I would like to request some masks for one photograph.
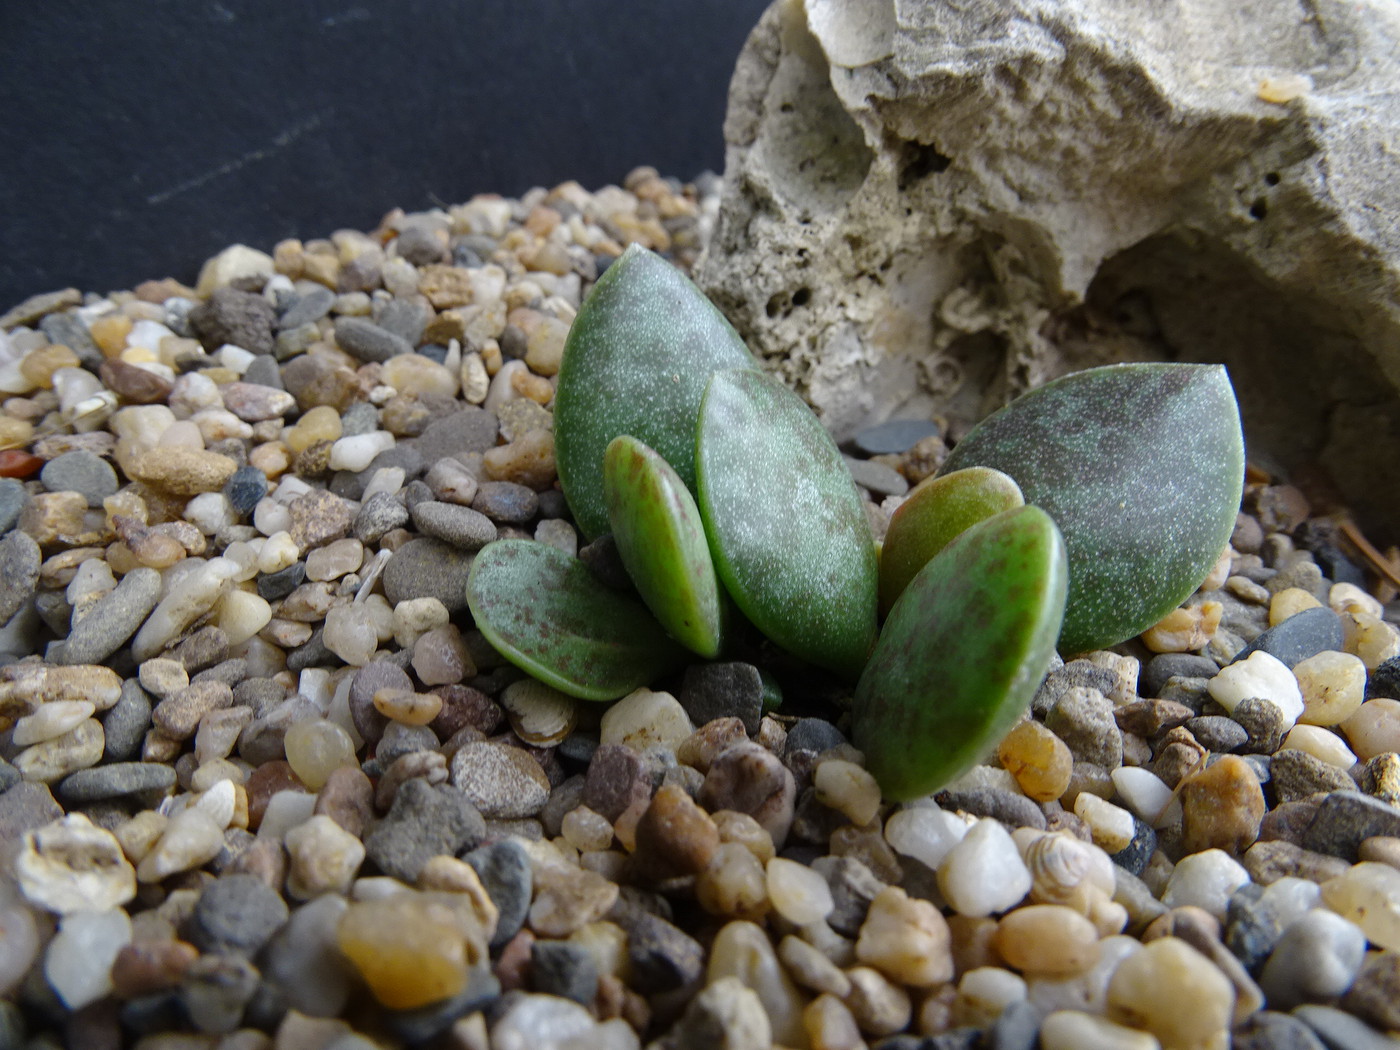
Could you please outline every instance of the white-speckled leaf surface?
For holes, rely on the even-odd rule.
[[[976,465],[998,468],[1019,483],[1027,503],[1044,508],[1061,528],[1069,554],[1069,601],[1058,647],[1067,654],[1101,648],[1131,638],[1152,625],[1192,593],[1208,573],[1231,536],[1242,490],[1244,463],[1242,432],[1234,392],[1224,367],[1214,365],[1153,363],[1113,365],[1065,376],[1027,394],[980,423],[953,449],[940,474]]]
[[[609,530],[603,490],[603,456],[610,440],[628,433],[656,450],[674,469],[691,491],[695,492],[694,435],[699,404],[710,375],[719,369],[758,368],[756,363],[728,321],[680,271],[653,253],[634,245],[603,274],[580,309],[567,338],[554,405],[557,468],[561,485],[581,531],[591,539]]]
[[[697,442],[698,500],[720,578],[743,613],[774,642],[803,659],[851,677],[860,673],[876,635],[877,568],[873,542],[857,490],[832,439],[802,400],[776,380],[752,371],[716,372],[702,401]]]

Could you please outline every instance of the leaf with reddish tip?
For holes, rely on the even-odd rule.
[[[1021,491],[1012,478],[992,468],[973,467],[940,476],[927,478],[916,486],[891,517],[884,541],[880,561],[880,609],[886,616],[900,595],[920,569],[965,529],[999,512],[1022,506],[1024,502]]]
[[[629,433],[658,451],[693,493],[695,489],[695,428],[700,401],[710,377],[718,369],[758,367],[731,324],[677,268],[651,252],[634,244],[600,277],[578,312],[567,337],[554,404],[557,470],[561,485],[580,530],[591,539],[607,531],[609,525],[603,490],[603,459],[607,445],[616,436]]]
[[[478,627],[490,643],[512,663],[543,682],[571,696],[588,700],[615,700],[683,664],[686,656],[639,601],[604,586],[581,561],[549,545],[527,540],[501,540],[485,546],[474,559],[467,586],[467,603]]]
[[[1023,714],[1048,667],[1065,610],[1067,570],[1064,542],[1052,519],[1038,507],[1026,506],[997,514],[965,530],[919,571],[892,609],[875,650],[857,686],[852,709],[853,740],[888,799],[907,800],[936,791],[979,762]]]
[[[657,452],[628,434],[611,440],[604,456],[604,489],[610,524],[619,555],[644,602],[672,637],[703,657],[713,659],[720,653],[723,624],[723,597],[696,502],[678,475]]]
[[[1242,491],[1244,460],[1238,406],[1225,368],[1214,365],[1153,363],[1111,365],[1066,376],[1028,393],[977,425],[951,452],[940,473],[973,466],[995,467],[1017,480],[1027,502],[1045,508],[1062,530],[1070,556],[1070,597],[1059,647],[1066,655],[1112,645],[1142,633],[1186,599],[1207,576],[1231,536]]]
[[[697,438],[698,499],[718,574],[737,606],[768,638],[797,657],[854,679],[864,664],[876,636],[877,566],[871,533],[858,492],[831,437],[802,400],[777,381],[759,372],[735,370],[715,373],[702,401]]]

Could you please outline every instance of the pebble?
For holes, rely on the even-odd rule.
[[[1172,908],[1190,905],[1201,908],[1221,922],[1225,920],[1231,894],[1250,881],[1249,872],[1222,850],[1213,848],[1184,857],[1174,868],[1162,896],[1163,903]]]
[[[431,894],[399,893],[382,899],[351,903],[337,925],[337,943],[381,1004],[395,1010],[413,1009],[454,997],[467,986],[471,965],[484,956],[484,937],[465,911]]]
[[[117,491],[118,485],[116,473],[108,462],[92,452],[80,449],[61,454],[48,461],[40,472],[40,481],[49,492],[75,491],[86,499],[89,507],[101,507],[103,500]]]
[[[1152,1035],[1138,1029],[1114,1023],[1106,1018],[1078,1010],[1058,1010],[1047,1015],[1041,1023],[1039,1034],[1041,1050],[1160,1050],[1161,1043]]]
[[[101,759],[105,746],[105,739],[101,723],[94,719],[89,718],[61,735],[27,747],[15,757],[13,764],[24,779],[32,782],[53,783],[74,772],[96,765]]]
[[[1290,668],[1319,652],[1343,649],[1342,622],[1334,611],[1323,607],[1303,608],[1262,633],[1235,656],[1234,663],[1250,659],[1255,652],[1264,652],[1274,657]]]
[[[1332,1001],[1351,987],[1365,957],[1366,937],[1358,926],[1337,914],[1322,908],[1315,908],[1296,919],[1284,929],[1275,944],[1260,974],[1260,984],[1272,1009],[1287,1010],[1303,1003]]]
[[[411,510],[412,520],[420,531],[464,550],[475,551],[497,538],[497,528],[487,516],[468,507],[455,504],[432,501],[424,501],[414,505]]]
[[[528,912],[529,927],[538,935],[550,937],[566,937],[587,924],[600,920],[617,901],[619,892],[617,884],[593,872],[560,864],[546,864],[535,868],[533,878],[534,897]]]
[[[481,482],[470,507],[493,521],[509,524],[528,522],[538,512],[539,498],[535,491],[524,485],[508,481],[495,480]]]
[[[300,900],[308,900],[329,892],[342,893],[348,889],[365,856],[365,849],[359,838],[346,831],[329,816],[315,815],[286,833],[284,840],[289,859],[287,893]]]
[[[279,894],[253,875],[234,874],[223,876],[209,883],[200,894],[190,914],[187,929],[188,940],[204,953],[238,953],[250,957],[256,954],[288,919],[289,909]]]
[[[24,531],[13,531],[0,540],[0,625],[10,621],[15,615],[32,597],[38,584],[42,557],[39,544]]]
[[[1361,705],[1366,695],[1367,671],[1363,662],[1352,654],[1328,650],[1320,652],[1296,664],[1294,669],[1304,700],[1304,711],[1299,721],[1318,726],[1334,726],[1345,721],[1354,714]]]
[[[1400,898],[1400,872],[1386,864],[1374,862],[1358,862],[1349,871],[1321,884],[1323,900],[1329,908],[1358,925],[1373,944],[1389,950],[1400,950],[1400,909],[1396,906]]]
[[[384,873],[409,883],[415,881],[421,868],[430,858],[443,854],[454,856],[477,845],[485,835],[484,820],[464,791],[449,784],[431,785],[420,779],[408,780],[398,789],[389,812],[363,839],[367,857]]]
[[[1226,1037],[1234,1007],[1234,991],[1228,979],[1206,958],[1179,938],[1164,937],[1147,944],[1120,963],[1109,984],[1107,998],[1108,1018],[1148,1030],[1167,1048],[1211,1045]],[[1184,1002],[1191,1002],[1191,1010],[1180,1009]]]
[[[126,912],[119,907],[78,911],[61,918],[57,933],[46,948],[43,974],[68,1010],[80,1010],[108,995],[113,987],[110,972],[116,956],[132,939],[132,923]]]
[[[732,810],[752,816],[771,837],[775,846],[779,848],[785,843],[795,813],[796,785],[792,774],[772,752],[755,743],[740,743],[727,750],[712,763],[697,796],[697,801],[709,811]]]
[[[1181,789],[1183,821],[1181,847],[1189,854],[1199,854],[1207,850],[1218,849],[1236,855],[1242,852],[1258,838],[1260,824],[1267,808],[1262,789],[1252,768],[1241,757],[1225,755],[1185,782]]]
[[[85,910],[103,911],[121,907],[136,895],[136,873],[124,855],[120,843],[109,831],[95,826],[82,813],[74,813],[32,830],[24,830],[21,847],[13,863],[14,874],[25,899],[37,906],[62,916]]]
[[[1141,767],[1122,766],[1113,771],[1111,777],[1117,796],[1135,816],[1156,828],[1166,827],[1182,819],[1182,808],[1179,799],[1174,798],[1172,789],[1151,771]]]
[[[929,420],[910,419],[906,420],[893,420],[866,428],[856,433],[852,440],[855,447],[864,454],[871,456],[883,454],[902,454],[926,438],[938,436],[940,432],[937,424]]]
[[[1395,1042],[1391,1037],[1376,1030],[1354,1016],[1329,1006],[1309,1004],[1296,1008],[1292,1015],[1306,1024],[1330,1050],[1394,1050]]]
[[[1132,813],[1087,791],[1081,791],[1075,799],[1073,812],[1086,823],[1095,844],[1112,854],[1126,848],[1133,840],[1137,833],[1137,826]]]
[[[981,819],[951,849],[937,869],[938,886],[949,906],[958,914],[971,917],[988,916],[1006,911],[1020,901],[1031,889],[1032,879],[1012,838],[1001,824],[992,819]]]
[[[894,981],[913,987],[931,987],[951,980],[953,976],[953,960],[949,927],[941,912],[927,901],[911,897],[899,887],[885,887],[871,902],[855,946],[855,957],[862,963],[875,968]]]
[[[657,879],[701,873],[710,864],[720,844],[720,833],[711,817],[680,787],[664,783],[656,792],[635,827],[635,858],[648,874]],[[779,874],[777,881],[785,886],[787,910],[819,909],[823,919],[831,907],[822,904],[830,901],[830,892],[820,875],[815,876],[821,888],[810,885],[804,873],[795,881],[788,872],[788,879]],[[600,817],[606,827],[606,841],[593,847],[604,850],[612,843],[612,826]],[[770,870],[768,876],[770,884],[774,876]],[[805,873],[812,870],[800,865]]]
[[[384,594],[392,606],[409,599],[429,597],[437,598],[451,614],[466,610],[466,586],[473,555],[440,540],[431,538],[417,538],[409,541],[393,553],[383,573]]]
[[[141,762],[113,762],[94,768],[81,770],[70,775],[59,783],[57,795],[65,804],[76,805],[148,792],[159,792],[173,787],[176,782],[176,773],[173,767],[161,764]]]
[[[1003,767],[1011,772],[1020,788],[1028,797],[1037,802],[1047,802],[1060,798],[1068,787],[1072,771],[1074,758],[1073,752],[1056,734],[1035,719],[1027,719],[1016,726],[1003,738],[997,749],[997,757]]]
[[[805,1031],[802,1023],[803,997],[781,964],[764,930],[752,922],[735,921],[724,924],[714,939],[705,975],[706,983],[711,987],[727,978],[737,980],[741,985],[756,994],[771,1025],[771,1037],[774,1043],[790,1046],[802,1044]],[[852,985],[851,996],[857,995],[856,983],[861,978],[849,969],[846,976]],[[879,979],[885,987],[891,987],[875,971],[867,968],[854,968]],[[848,997],[847,1006],[853,1005]]]
[[[1278,752],[1272,757],[1269,768],[1273,794],[1279,803],[1303,799],[1320,792],[1328,792],[1354,789],[1356,785],[1348,773],[1303,751],[1292,749]]]
[[[899,853],[916,859],[931,869],[937,869],[957,843],[965,837],[971,825],[956,814],[940,808],[919,806],[900,810],[889,817],[885,826],[885,836],[890,845]]]
[[[1241,701],[1251,696],[1269,700],[1278,706],[1289,726],[1295,723],[1304,710],[1303,698],[1296,679],[1287,665],[1266,651],[1258,650],[1222,669],[1210,682],[1208,687],[1211,695],[1228,712],[1232,712]]]
[[[1066,691],[1057,701],[1046,717],[1045,726],[1064,742],[1076,759],[1110,770],[1122,764],[1122,738],[1114,717],[1113,705],[1102,692],[1092,688],[1074,687]]]
[[[1400,751],[1400,699],[1378,697],[1366,701],[1341,726],[1353,750],[1361,761],[1366,761],[1386,752]]]
[[[17,747],[23,747],[39,743],[62,736],[90,718],[96,710],[90,701],[54,701],[42,705],[33,714],[22,717],[15,722],[11,732],[11,743]]]
[[[496,930],[490,939],[492,949],[501,947],[520,930],[527,916],[533,893],[533,874],[528,854],[516,840],[506,839],[465,853],[462,858],[476,871],[484,889],[497,910]]]
[[[694,664],[686,669],[678,699],[695,726],[703,726],[718,718],[739,717],[749,735],[757,733],[762,714],[763,684],[759,669],[751,664],[740,662]]]
[[[523,750],[481,742],[465,744],[451,759],[451,783],[465,793],[468,799],[486,819],[513,819],[537,815],[548,799],[550,787],[548,778],[538,762]]]
[[[1246,736],[1242,748],[1247,754],[1272,754],[1278,750],[1290,725],[1282,709],[1272,701],[1257,697],[1248,697],[1237,703],[1230,717],[1244,729]]]

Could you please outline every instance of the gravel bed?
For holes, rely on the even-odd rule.
[[[573,183],[416,214],[388,213],[376,230],[220,252],[190,288],[167,278],[103,296],[70,290],[34,296],[0,319],[0,1048],[203,1050],[441,1048],[936,1050],[1389,1047],[1400,1024],[1400,640],[1394,587],[1373,581],[1344,531],[1286,482],[1251,473],[1231,545],[1199,592],[1138,640],[1054,666],[1022,721],[983,764],[934,797],[890,805],[849,742],[843,690],[786,662],[699,664],[610,705],[574,701],[514,670],[473,627],[463,590],[475,553],[495,538],[528,538],[575,554],[616,583],[616,552],[580,539],[555,480],[551,404],[565,337],[584,293],[630,241],[690,268],[717,208],[717,179],[685,185],[642,168],[593,193]],[[877,537],[909,487],[938,470],[948,436],[930,422],[876,426],[845,449]],[[765,714],[763,670],[782,682],[785,703]]]

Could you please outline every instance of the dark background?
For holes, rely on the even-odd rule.
[[[639,163],[685,179],[723,165],[721,129],[728,83],[739,49],[768,0],[78,0],[0,0],[0,312],[32,293],[70,286],[102,292],[169,275],[192,283],[204,258],[233,242],[268,250],[283,237],[324,237],[337,228],[369,229],[393,206],[411,210],[462,201],[481,191],[511,195],[572,178],[591,189],[620,180]]]

